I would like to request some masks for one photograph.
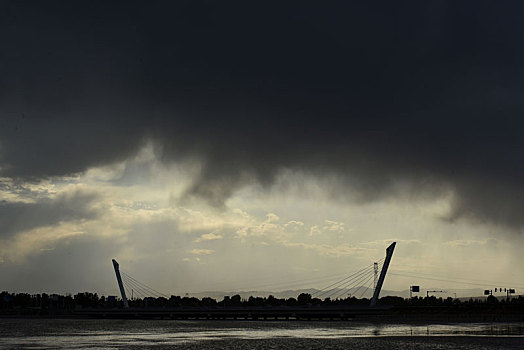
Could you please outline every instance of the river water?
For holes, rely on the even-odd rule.
[[[0,349],[185,349],[276,349],[289,348],[312,349],[336,349],[340,348],[361,349],[524,349],[524,323],[398,324],[377,324],[353,322],[334,322],[320,321],[316,322],[288,321],[188,321],[166,320],[104,320],[68,319],[0,319]]]

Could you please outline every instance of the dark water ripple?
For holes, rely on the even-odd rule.
[[[241,321],[214,321],[84,320],[48,319],[0,319],[0,349],[200,349],[275,349],[290,348],[313,349],[337,349],[341,348],[364,349],[524,349],[524,323],[494,323],[420,324],[379,324],[348,322]]]

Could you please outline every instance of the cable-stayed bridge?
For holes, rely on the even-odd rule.
[[[370,306],[374,306],[377,302],[388,268],[396,243],[392,243],[386,250],[386,256],[376,262],[350,274],[320,289],[315,290],[311,294],[312,298],[327,299],[337,299],[345,297],[350,290],[353,297],[361,299],[367,291],[373,290],[373,295]],[[139,298],[145,298],[149,297],[158,298],[165,298],[170,299],[168,295],[158,291],[134,278],[130,275],[120,270],[119,265],[114,259],[113,261],[114,269],[123,302],[125,308],[129,307],[128,302],[128,298],[134,299],[135,295]],[[380,277],[378,274],[380,270]]]
[[[515,293],[513,288],[502,288],[501,285],[510,286],[505,282],[490,282],[470,279],[452,280],[448,278],[440,278],[434,274],[422,276],[411,273],[390,273],[396,276],[480,286],[499,286],[493,292],[511,291],[502,301],[496,312],[492,310],[492,304],[497,302],[494,295],[490,295],[483,304],[470,301],[462,303],[456,298],[438,299],[430,300],[429,295],[424,299],[416,298],[410,300],[398,297],[388,297],[386,302],[391,306],[377,304],[379,297],[391,260],[396,243],[392,243],[386,250],[386,257],[349,274],[342,275],[323,276],[322,281],[327,284],[322,289],[302,289],[297,298],[279,299],[273,296],[265,298],[251,296],[245,299],[236,293],[231,297],[226,295],[221,302],[207,296],[200,299],[187,296],[169,296],[138,280],[125,271],[121,271],[118,263],[113,259],[114,270],[122,299],[118,301],[113,297],[110,302],[104,302],[104,308],[77,310],[76,314],[89,317],[124,318],[211,319],[336,319],[340,320],[353,319],[357,317],[378,316],[383,320],[388,317],[436,317],[440,316],[444,321],[451,316],[462,318],[477,317],[480,321],[490,318],[499,319],[502,314],[509,320],[521,318],[522,302],[522,295],[513,300],[510,293]],[[293,284],[310,285],[320,281],[311,278],[306,281],[287,281]],[[410,291],[419,292],[419,286],[410,287]],[[512,285],[512,287],[524,288],[520,285]],[[373,297],[366,299],[372,293]],[[442,292],[434,290],[430,292]]]
[[[122,308],[83,310],[77,313],[86,316],[116,318],[160,318],[183,319],[322,319],[350,319],[358,315],[379,314],[387,308],[376,305],[388,270],[396,243],[394,242],[386,250],[386,256],[374,263],[343,277],[321,289],[316,290],[312,293],[297,296],[298,305],[265,306],[247,307],[234,304],[199,307],[136,307],[133,303],[137,298],[142,301],[146,301],[161,298],[169,301],[172,297],[158,291],[121,270],[117,261],[113,259],[113,265],[123,304]],[[372,290],[373,296],[368,305],[334,305],[319,307],[313,306],[315,300],[330,300],[345,299],[348,290],[352,291],[352,298],[362,298],[364,294]]]
[[[270,295],[276,296],[280,293],[268,292],[275,286],[281,290],[286,288],[289,292],[294,286],[295,293],[291,295],[288,291],[286,298],[295,297],[300,293],[307,293],[311,294],[312,298],[324,299],[328,298],[333,300],[354,297],[360,299],[364,297],[371,298],[378,279],[378,273],[382,267],[385,257],[375,263],[371,264],[352,273],[338,274],[325,277],[310,279],[290,281],[285,283],[271,284],[263,283],[255,284],[252,289],[242,289],[246,292],[206,292],[196,293],[202,297],[216,297],[221,298],[226,295],[242,294],[247,297],[251,296]],[[171,298],[167,294],[163,293],[136,279],[123,270],[120,270],[121,277],[125,293],[130,302],[137,299],[154,298]],[[325,285],[321,288],[307,288],[312,283],[322,283]],[[266,288],[266,293],[257,291],[253,288]],[[188,293],[185,296],[195,296],[195,293]],[[295,288],[298,286],[303,288]]]

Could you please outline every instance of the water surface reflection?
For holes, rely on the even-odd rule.
[[[332,343],[339,344],[350,339],[378,338],[397,338],[397,340],[388,340],[390,345],[394,343],[407,345],[412,343],[409,338],[413,339],[423,337],[436,339],[445,337],[492,338],[502,339],[511,338],[510,344],[506,347],[511,348],[513,343],[524,345],[524,323],[499,323],[495,324],[479,323],[437,324],[380,324],[345,322],[234,321],[199,321],[95,320],[25,319],[0,319],[0,349],[24,348],[29,349],[74,349],[123,349],[132,346],[143,348],[174,347],[184,347],[197,346],[203,349],[210,345],[225,344],[224,349],[229,345],[248,342],[284,346],[288,343],[297,345],[297,341],[312,344],[322,340],[325,344]],[[489,343],[488,340],[479,339],[475,342]],[[457,340],[449,347],[453,349]],[[431,344],[430,340],[422,343]]]

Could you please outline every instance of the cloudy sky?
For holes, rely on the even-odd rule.
[[[524,286],[521,259],[524,242],[524,28],[522,4],[472,1],[277,2],[235,1],[7,1],[0,3],[0,290],[61,292],[94,291],[107,295],[117,292],[110,259],[116,258],[125,272],[169,295],[214,290],[279,289],[293,286],[324,287],[323,278],[350,273],[381,259],[389,242],[398,242],[385,289],[403,290],[411,284],[442,288],[469,288],[455,280],[486,284],[486,288]]]

